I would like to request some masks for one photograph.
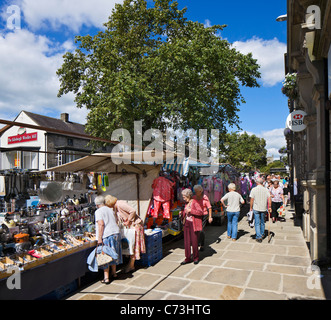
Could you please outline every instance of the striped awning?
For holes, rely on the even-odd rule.
[[[189,171],[189,158],[181,159],[178,160],[176,157],[173,162],[172,160],[172,163],[167,163],[166,161],[162,169],[169,171],[173,171],[177,172],[181,175],[183,176],[187,176]]]
[[[208,167],[211,165],[207,164],[203,164],[189,158],[181,159],[176,158],[170,163],[165,162],[163,169],[169,171],[175,171],[179,173],[179,174],[183,176],[187,176],[189,172],[190,167]]]

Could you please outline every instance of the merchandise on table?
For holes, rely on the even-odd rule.
[[[0,280],[11,275],[7,271],[13,268],[18,268],[22,271],[28,270],[35,267],[96,245],[96,240],[94,234],[94,213],[95,209],[90,193],[82,194],[83,187],[80,191],[80,196],[73,195],[68,191],[68,196],[62,196],[62,184],[54,181],[49,181],[47,176],[31,172],[6,171],[0,180],[2,184],[1,189],[6,191],[0,197]],[[70,183],[79,184],[79,176],[71,175]],[[55,203],[50,203],[52,199],[62,201]],[[73,184],[68,187],[73,189]],[[79,190],[69,190],[75,192]]]

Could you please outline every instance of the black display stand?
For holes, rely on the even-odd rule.
[[[7,286],[7,278],[0,280],[0,300],[35,300],[53,291],[60,287],[68,284],[79,278],[84,276],[89,270],[86,262],[89,255],[94,249],[94,246],[72,254],[71,254],[28,270],[21,273],[21,289],[16,289],[10,290]]]

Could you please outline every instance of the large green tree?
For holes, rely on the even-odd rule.
[[[251,170],[258,169],[267,165],[267,156],[266,143],[265,139],[257,137],[256,135],[249,135],[247,132],[241,133],[232,132],[225,135],[221,149],[223,161],[227,162],[238,168],[241,168],[245,170]]]
[[[74,52],[67,52],[64,56],[64,63],[57,73],[61,84],[58,96],[71,92],[75,93],[75,101],[79,109],[85,107],[89,110],[86,128],[88,133],[103,138],[109,138],[114,129],[123,128],[133,132],[133,121],[143,120],[143,129],[155,128],[163,131],[170,127],[177,129],[218,129],[225,133],[227,125],[239,127],[238,106],[245,102],[239,86],[258,87],[257,80],[260,76],[258,64],[251,54],[244,55],[233,48],[229,42],[220,38],[217,34],[226,26],[220,25],[205,27],[202,23],[190,21],[185,17],[186,9],[179,10],[177,1],[165,0],[153,0],[155,5],[149,6],[145,0],[125,0],[123,4],[117,4],[103,30],[94,36],[76,36],[78,47]]]

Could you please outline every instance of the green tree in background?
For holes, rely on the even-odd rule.
[[[280,161],[281,160],[276,160],[266,166],[260,168],[261,172],[266,174],[270,174],[271,173],[271,169],[273,169],[277,168],[277,169],[281,168],[281,169],[285,168],[285,166],[284,162]],[[273,173],[283,175],[285,174],[282,172],[277,172],[277,171]]]
[[[154,128],[164,131],[168,128],[181,129],[218,129],[222,132],[226,132],[226,125],[239,127],[238,106],[245,102],[239,86],[258,87],[257,80],[260,76],[258,64],[251,54],[244,55],[235,50],[229,42],[220,38],[217,34],[226,26],[222,25],[206,27],[201,23],[188,20],[185,16],[186,9],[180,10],[176,1],[164,0],[154,0],[154,6],[148,6],[146,0],[125,0],[123,4],[117,4],[103,30],[94,36],[76,36],[76,42],[79,46],[74,53],[68,51],[64,56],[64,62],[57,74],[60,80],[59,97],[70,92],[75,93],[75,101],[78,108],[86,107],[89,111],[87,120],[86,131],[92,135],[109,139],[113,130],[123,128],[133,132],[133,122],[143,120],[143,130]]]
[[[245,132],[241,134],[233,132],[225,135],[225,138],[221,147],[222,156],[224,161],[229,163],[235,167],[248,171],[258,169],[267,165],[267,157],[266,143],[265,139],[258,137],[254,135],[250,135]]]

